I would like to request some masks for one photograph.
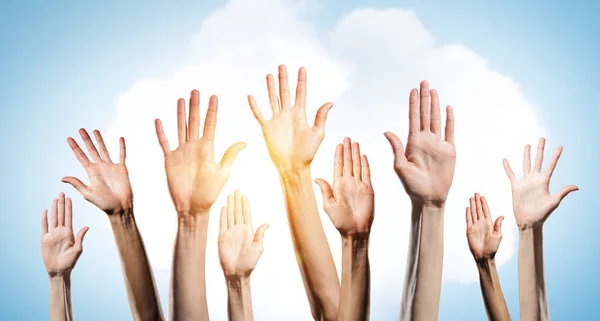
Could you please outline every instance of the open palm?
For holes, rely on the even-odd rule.
[[[493,258],[498,250],[499,245],[502,238],[501,226],[504,218],[503,216],[498,217],[494,223],[492,220],[488,204],[486,199],[477,194],[470,199],[470,206],[466,208],[467,238],[470,250],[476,260],[483,259],[489,259]]]
[[[86,130],[82,128],[79,132],[93,161],[92,163],[73,138],[69,137],[67,140],[69,145],[87,173],[90,183],[88,187],[77,178],[69,176],[63,178],[62,181],[70,184],[80,192],[84,198],[108,214],[112,214],[118,212],[131,209],[133,205],[133,196],[127,169],[125,164],[126,150],[124,138],[120,137],[120,159],[119,163],[113,163],[108,152],[101,134],[97,129],[93,132],[100,151],[98,151]]]
[[[395,155],[394,168],[406,191],[413,201],[421,203],[438,205],[444,203],[446,199],[451,186],[455,167],[456,153],[454,145],[454,119],[451,106],[447,107],[445,134],[445,140],[441,136],[442,129],[438,95],[435,90],[429,90],[428,82],[422,81],[420,91],[420,100],[417,89],[413,89],[410,94],[409,105],[409,134],[407,144],[405,149],[400,139],[394,134],[386,131],[385,135],[391,145]]]
[[[268,224],[260,225],[255,234],[252,225],[252,220],[249,203],[247,197],[241,195],[239,191],[235,191],[234,196],[229,195],[227,206],[222,208],[220,219],[220,230],[218,243],[220,262],[224,273],[226,277],[248,277],[254,269],[263,251],[264,247],[263,243],[264,233],[268,227]]]
[[[74,267],[83,250],[82,245],[83,239],[89,228],[85,227],[79,231],[75,239],[72,227],[72,202],[68,197],[65,202],[65,196],[62,192],[57,199],[53,199],[51,222],[51,229],[49,229],[48,216],[48,211],[44,209],[42,220],[42,228],[43,232],[41,241],[42,255],[45,266],[49,275],[63,275],[69,273]]]
[[[531,169],[530,144],[525,147],[523,166],[523,178],[517,179],[507,160],[503,160],[505,170],[510,180],[513,199],[513,210],[517,224],[521,227],[528,227],[543,223],[549,216],[559,205],[563,198],[572,192],[578,190],[578,187],[574,185],[568,185],[564,187],[557,193],[551,194],[549,188],[550,179],[559,159],[563,149],[562,146],[558,147],[554,153],[546,169],[542,171],[543,157],[545,146],[545,138],[539,140],[533,171]]]
[[[323,205],[326,212],[334,225],[342,235],[369,234],[374,217],[374,193],[370,178],[370,170],[368,161],[366,156],[360,154],[360,148],[358,143],[352,143],[350,138],[345,138],[343,144],[339,144],[336,149],[334,164],[334,173],[333,188],[323,179],[316,179],[324,198]]]
[[[272,160],[278,169],[282,170],[308,167],[312,161],[320,144],[324,137],[324,128],[327,115],[333,104],[328,102],[318,110],[313,127],[309,127],[306,116],[306,70],[301,67],[298,73],[298,81],[294,106],[290,105],[290,94],[286,67],[282,65],[279,68],[279,96],[277,92],[272,74],[267,75],[267,83],[269,98],[273,116],[270,120],[265,120],[252,95],[248,96],[248,100],[253,113],[262,128],[264,137]]]
[[[212,206],[229,177],[230,170],[237,155],[247,144],[239,142],[231,146],[225,153],[220,163],[216,163],[214,157],[214,140],[217,117],[218,101],[216,96],[211,96],[204,126],[203,137],[199,138],[200,119],[199,100],[199,92],[195,90],[191,92],[189,118],[189,127],[186,121],[185,100],[178,99],[178,132],[179,144],[176,150],[171,150],[163,129],[161,121],[157,119],[155,123],[158,138],[165,156],[165,166],[168,185],[172,199],[178,212],[183,212],[195,214],[205,212]]]

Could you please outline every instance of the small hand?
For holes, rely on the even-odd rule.
[[[249,203],[247,197],[242,195],[236,190],[234,196],[228,195],[227,206],[222,208],[220,219],[220,230],[218,242],[220,262],[224,273],[226,277],[248,277],[255,267],[263,251],[264,247],[263,241],[264,237],[264,233],[269,226],[266,224],[261,225],[254,234]]]
[[[189,112],[189,124],[186,123],[185,99],[179,99],[177,106],[178,132],[179,144],[176,150],[171,150],[160,120],[156,119],[155,124],[158,139],[164,153],[167,180],[171,196],[178,213],[185,213],[194,215],[207,212],[216,200],[222,188],[228,179],[232,165],[238,153],[247,145],[243,142],[239,142],[229,147],[225,153],[220,163],[216,163],[214,157],[214,139],[217,120],[218,100],[216,96],[210,97],[202,138],[199,138],[200,121],[199,94],[198,90],[193,90],[191,94]]]
[[[68,176],[63,178],[62,182],[70,184],[80,192],[84,198],[108,214],[121,213],[132,209],[133,205],[133,196],[129,179],[127,168],[125,164],[126,148],[124,138],[120,137],[120,159],[119,163],[113,163],[108,152],[102,137],[98,129],[93,132],[100,150],[99,153],[86,130],[82,128],[79,132],[94,162],[92,163],[73,138],[69,137],[67,140],[76,157],[83,166],[90,180],[90,184],[88,187],[77,178]]]
[[[467,228],[466,233],[470,250],[476,260],[485,259],[491,259],[495,256],[502,238],[501,226],[504,218],[503,216],[498,217],[494,223],[492,220],[488,204],[485,198],[476,193],[474,197],[470,198],[470,206],[466,208],[466,216]]]
[[[273,116],[270,120],[265,120],[253,97],[249,94],[248,99],[252,112],[261,126],[271,158],[280,172],[293,169],[300,169],[309,167],[324,136],[324,132],[327,115],[333,104],[327,102],[317,111],[314,126],[309,127],[306,117],[306,71],[302,66],[298,73],[298,81],[294,106],[290,105],[290,91],[289,93],[287,71],[285,65],[279,65],[279,100],[272,74],[267,75],[267,83],[269,98]]]
[[[53,200],[51,222],[52,228],[49,232],[48,215],[48,211],[44,209],[42,220],[42,229],[43,231],[41,243],[42,253],[43,260],[47,271],[50,276],[65,275],[72,271],[83,250],[82,243],[85,235],[90,227],[83,227],[78,233],[76,239],[73,234],[72,223],[72,203],[71,199],[67,198],[65,203],[65,195],[60,193],[59,198]]]
[[[334,172],[333,189],[325,180],[318,178],[316,181],[320,188],[324,199],[323,203],[324,209],[332,221],[334,225],[343,236],[356,235],[368,235],[374,218],[374,191],[371,184],[369,163],[366,155],[361,155],[359,146],[356,142],[352,144],[350,138],[345,138],[343,144],[339,144],[336,148],[334,164]]]
[[[535,225],[542,224],[559,205],[563,198],[572,192],[578,190],[578,187],[574,185],[568,185],[564,187],[558,192],[554,194],[550,194],[549,187],[550,179],[559,159],[563,149],[562,146],[558,147],[546,169],[542,171],[542,167],[545,144],[545,138],[540,138],[533,170],[531,172],[530,144],[525,147],[523,166],[523,178],[517,179],[507,160],[503,160],[505,170],[510,180],[511,184],[513,200],[513,209],[517,225],[522,228],[531,227]]]
[[[395,157],[394,168],[406,191],[413,201],[423,204],[439,206],[445,203],[452,181],[455,167],[456,153],[454,143],[454,119],[452,108],[448,105],[446,113],[445,140],[441,136],[442,129],[438,95],[436,90],[429,90],[429,85],[427,81],[422,81],[420,87],[420,105],[417,89],[411,90],[409,102],[409,131],[408,142],[405,151],[401,141],[396,135],[387,131],[385,135],[392,147]]]

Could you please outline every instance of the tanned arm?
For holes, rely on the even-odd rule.
[[[291,234],[294,248],[314,320],[336,320],[337,316],[340,286],[334,262],[322,226],[314,193],[310,169],[310,165],[324,136],[326,116],[333,104],[328,102],[318,110],[314,125],[310,127],[306,120],[306,70],[300,67],[294,105],[290,105],[290,93],[288,85],[286,66],[280,65],[279,70],[279,96],[276,91],[273,75],[266,76],[270,103],[273,115],[272,119],[266,120],[261,113],[253,97],[248,97],[249,103],[255,117],[261,126],[271,158],[280,175]]]
[[[71,301],[71,273],[83,250],[82,244],[85,235],[89,229],[88,227],[82,228],[75,238],[72,227],[72,203],[71,199],[67,198],[65,203],[65,195],[61,192],[58,199],[54,199],[52,206],[51,224],[49,229],[48,216],[48,211],[44,209],[42,220],[42,239],[41,243],[43,260],[48,274],[49,279],[50,291],[49,295],[50,317],[50,321],[61,321],[74,320]]]
[[[126,156],[125,140],[120,137],[120,158],[118,163],[113,163],[99,131],[95,130],[94,134],[99,149],[99,152],[85,129],[80,129],[80,134],[94,162],[90,161],[73,138],[68,137],[68,143],[85,170],[90,180],[90,186],[86,185],[77,178],[73,177],[64,177],[62,181],[70,184],[80,192],[84,198],[106,213],[110,222],[120,258],[130,306],[134,320],[160,320],[164,319],[153,275],[142,239],[135,221],[133,203],[133,195],[125,162]]]
[[[178,215],[178,227],[174,251],[170,303],[170,320],[205,320],[209,318],[206,298],[205,275],[205,261],[207,232],[210,210],[227,180],[236,155],[247,145],[241,142],[232,145],[225,153],[220,163],[215,163],[214,152],[214,142],[217,119],[218,101],[217,96],[211,96],[205,120],[202,137],[200,138],[200,121],[199,92],[193,89],[189,102],[189,119],[186,123],[185,99],[180,98],[177,103],[178,145],[177,149],[171,150],[160,120],[155,121],[157,136],[165,157],[165,168],[170,194]]]
[[[420,87],[420,100],[417,88],[411,91],[409,101],[409,132],[406,150],[398,137],[390,132],[384,133],[391,145],[395,155],[394,168],[412,202],[411,232],[400,320],[437,320],[440,296],[443,260],[443,217],[446,199],[453,179],[456,155],[454,144],[454,119],[452,109],[449,105],[446,110],[445,136],[443,139],[438,95],[435,90],[430,90],[428,82],[422,81]]]
[[[335,154],[333,188],[323,179],[316,180],[322,191],[324,209],[342,236],[342,276],[340,300],[337,321],[363,321],[369,319],[370,288],[370,271],[368,255],[369,237],[374,215],[374,193],[370,178],[370,170],[367,157],[360,154],[360,148],[358,143],[351,143],[350,138],[345,138],[343,144],[338,144]]]
[[[511,183],[514,215],[519,229],[519,250],[518,259],[520,316],[522,321],[539,320],[549,320],[549,313],[545,282],[543,258],[543,239],[542,234],[544,222],[568,194],[579,189],[574,185],[567,185],[555,194],[550,194],[549,185],[551,177],[563,149],[562,146],[558,147],[546,169],[542,170],[543,158],[545,146],[545,138],[540,138],[533,170],[531,169],[530,144],[525,147],[523,163],[523,178],[517,179],[506,158],[503,161],[504,167]]]

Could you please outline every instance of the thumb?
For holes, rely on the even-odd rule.
[[[254,240],[255,245],[259,246],[260,249],[263,249],[264,235],[265,231],[269,228],[269,225],[268,224],[264,224],[260,226],[259,226],[256,231],[255,233]]]
[[[75,245],[80,249],[83,249],[83,240],[85,236],[89,229],[89,227],[85,226],[87,227],[83,227],[78,233],[76,237]]]
[[[386,137],[390,144],[395,156],[395,161],[398,162],[403,162],[407,161],[406,157],[404,153],[404,147],[401,141],[396,135],[391,132],[385,132],[384,135]]]
[[[494,224],[494,231],[495,233],[499,233],[501,235],[502,232],[501,231],[502,223],[505,217],[503,216],[501,216],[497,218]]]
[[[220,162],[219,167],[229,173],[237,156],[239,152],[247,146],[248,145],[244,142],[237,142],[229,147],[226,151],[221,161]]]
[[[323,196],[324,203],[329,202],[332,197],[333,199],[333,192],[331,187],[329,183],[321,178],[317,178],[316,180],[315,178],[315,182],[320,188],[321,192]]]
[[[87,189],[88,187],[77,178],[76,177],[66,176],[68,177],[63,177],[61,181],[64,183],[67,183],[71,185],[85,197],[87,193]]]
[[[569,194],[574,191],[580,190],[579,189],[577,186],[573,185],[568,185],[564,187],[559,191],[553,195],[557,198],[557,203],[559,203]]]
[[[328,113],[333,106],[333,103],[329,102],[321,106],[318,110],[316,114],[314,125],[314,127],[318,129],[323,130],[325,129],[325,125]]]

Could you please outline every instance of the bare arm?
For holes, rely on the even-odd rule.
[[[482,293],[487,315],[490,320],[497,321],[505,321],[510,320],[510,317],[499,281],[494,258],[502,238],[501,225],[504,217],[500,216],[494,223],[492,220],[490,210],[485,198],[476,193],[470,200],[470,205],[466,210],[467,236],[469,247],[477,265],[478,269]]]
[[[412,202],[411,234],[400,320],[437,320],[441,287],[443,256],[443,218],[445,203],[453,178],[456,155],[454,144],[454,118],[451,106],[446,107],[446,118],[445,135],[443,139],[439,101],[437,91],[429,89],[428,81],[421,81],[420,90],[415,89],[411,90],[409,101],[409,132],[406,150],[398,137],[390,132],[384,133],[391,145],[395,155],[394,168]]]
[[[228,293],[228,315],[230,321],[254,321],[250,285],[250,276],[256,265],[264,249],[264,233],[268,227],[267,223],[262,225],[254,232],[248,198],[236,190],[234,195],[229,195],[227,205],[221,209],[219,240],[219,257],[226,281]]]
[[[371,227],[374,217],[374,191],[371,184],[369,163],[366,156],[360,154],[360,146],[356,142],[352,144],[349,138],[345,138],[343,144],[337,145],[335,155],[333,188],[325,181],[321,179],[316,180],[324,197],[323,204],[326,212],[342,236],[342,281],[338,316],[337,320],[352,320],[361,321],[369,319],[370,299],[370,269],[368,255],[369,238]]]
[[[72,202],[68,197],[65,202],[65,195],[60,193],[59,198],[53,200],[51,222],[49,226],[48,219],[47,210],[44,210],[42,220],[42,241],[41,243],[43,260],[49,277],[49,295],[50,321],[65,321],[74,319],[71,301],[71,273],[83,250],[82,244],[83,239],[89,228],[87,227],[82,228],[75,238],[72,228]]]
[[[200,139],[200,121],[199,92],[193,89],[189,102],[189,120],[186,121],[185,99],[180,98],[177,103],[178,145],[176,150],[171,150],[160,120],[155,121],[157,137],[165,157],[165,167],[170,194],[178,216],[178,229],[175,244],[171,282],[170,318],[174,320],[208,320],[209,316],[206,298],[205,275],[205,261],[207,230],[210,210],[227,180],[234,161],[239,151],[245,147],[245,143],[236,143],[227,150],[220,163],[215,163],[214,152],[214,139],[217,120],[218,100],[216,96],[211,96],[206,115],[202,137]]]
[[[271,158],[280,174],[290,229],[298,263],[314,320],[336,320],[338,311],[339,283],[334,263],[321,223],[314,193],[310,171],[310,165],[320,144],[324,137],[324,130],[327,114],[333,104],[327,103],[322,106],[317,113],[314,126],[310,127],[306,120],[306,69],[300,68],[298,75],[298,83],[294,105],[290,105],[290,94],[288,86],[286,67],[282,65],[279,69],[279,96],[276,90],[272,74],[267,76],[268,91],[273,117],[269,121],[264,118],[252,96],[247,97],[255,117],[261,126]]]
[[[543,262],[543,240],[542,236],[543,224],[550,215],[559,205],[566,195],[579,189],[577,186],[571,185],[564,186],[558,193],[550,194],[549,187],[550,180],[563,149],[560,145],[554,153],[546,169],[542,169],[545,139],[540,138],[538,145],[535,161],[532,170],[530,152],[530,144],[525,147],[523,162],[523,177],[519,180],[515,175],[506,159],[503,160],[504,167],[511,183],[513,202],[513,209],[516,221],[519,228],[519,252],[518,256],[520,313],[521,320],[525,321],[536,320],[549,320],[549,316]]]
[[[70,184],[80,192],[84,198],[106,213],[110,221],[117,248],[119,253],[130,306],[134,320],[160,320],[164,319],[153,275],[141,236],[136,225],[133,209],[133,197],[127,169],[125,164],[126,148],[124,139],[120,138],[120,158],[118,163],[113,163],[100,133],[97,129],[94,133],[99,150],[99,152],[85,129],[80,129],[80,134],[94,162],[90,161],[74,139],[69,137],[68,142],[76,156],[86,171],[90,180],[89,187],[74,177],[63,177],[63,182]]]

